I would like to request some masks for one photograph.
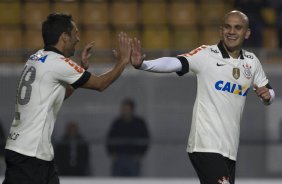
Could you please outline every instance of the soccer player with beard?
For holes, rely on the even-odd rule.
[[[119,39],[118,50],[114,52],[117,62],[111,70],[99,76],[87,71],[89,65],[88,60],[90,55],[90,51],[93,46],[93,42],[89,43],[84,49],[82,53],[80,66],[68,58],[74,55],[76,45],[79,41],[78,28],[70,15],[60,14],[50,14],[47,19],[42,23],[42,34],[44,42],[44,49],[38,51],[29,58],[24,67],[18,87],[15,108],[15,116],[11,126],[5,149],[5,158],[7,167],[3,184],[59,184],[59,179],[53,162],[54,153],[51,141],[51,135],[53,131],[55,121],[58,113],[64,100],[71,95],[74,90],[79,87],[95,90],[102,91],[118,78],[130,60],[131,50],[130,40],[125,33],[119,34]]]

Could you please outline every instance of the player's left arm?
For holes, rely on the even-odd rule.
[[[261,100],[264,104],[265,105],[270,105],[273,101],[275,97],[275,93],[269,82],[268,78],[266,76],[261,64],[258,58],[254,55],[254,64],[255,68],[253,82],[253,86],[256,93]]]
[[[81,57],[80,66],[86,70],[89,68],[89,58],[91,57],[91,53],[90,52],[94,44],[94,42],[91,42],[85,46],[83,50],[80,59]],[[65,96],[64,100],[65,100],[72,95],[75,90],[70,84],[67,84],[66,89]]]

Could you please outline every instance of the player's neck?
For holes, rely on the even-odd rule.
[[[62,43],[61,45],[59,41],[57,44],[53,46],[55,48],[61,52],[61,54],[62,52],[65,57],[64,49],[64,45]]]
[[[63,53],[63,51],[60,47],[54,46],[56,49]]]
[[[237,50],[234,51],[230,52],[231,51],[227,51],[230,57],[235,58],[233,59],[238,59],[240,55],[240,49],[239,51]]]
[[[241,49],[231,49],[227,47],[223,44],[225,49],[229,55],[231,57],[235,59],[238,59],[241,53]]]

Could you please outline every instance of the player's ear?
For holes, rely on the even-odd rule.
[[[67,42],[69,38],[69,35],[65,32],[64,31],[61,35],[61,37],[63,41],[63,42]]]
[[[248,39],[249,38],[251,34],[251,31],[248,27],[246,34],[245,35],[245,39]]]

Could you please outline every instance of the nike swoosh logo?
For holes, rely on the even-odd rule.
[[[223,66],[227,64],[221,64],[217,63],[217,66]]]

